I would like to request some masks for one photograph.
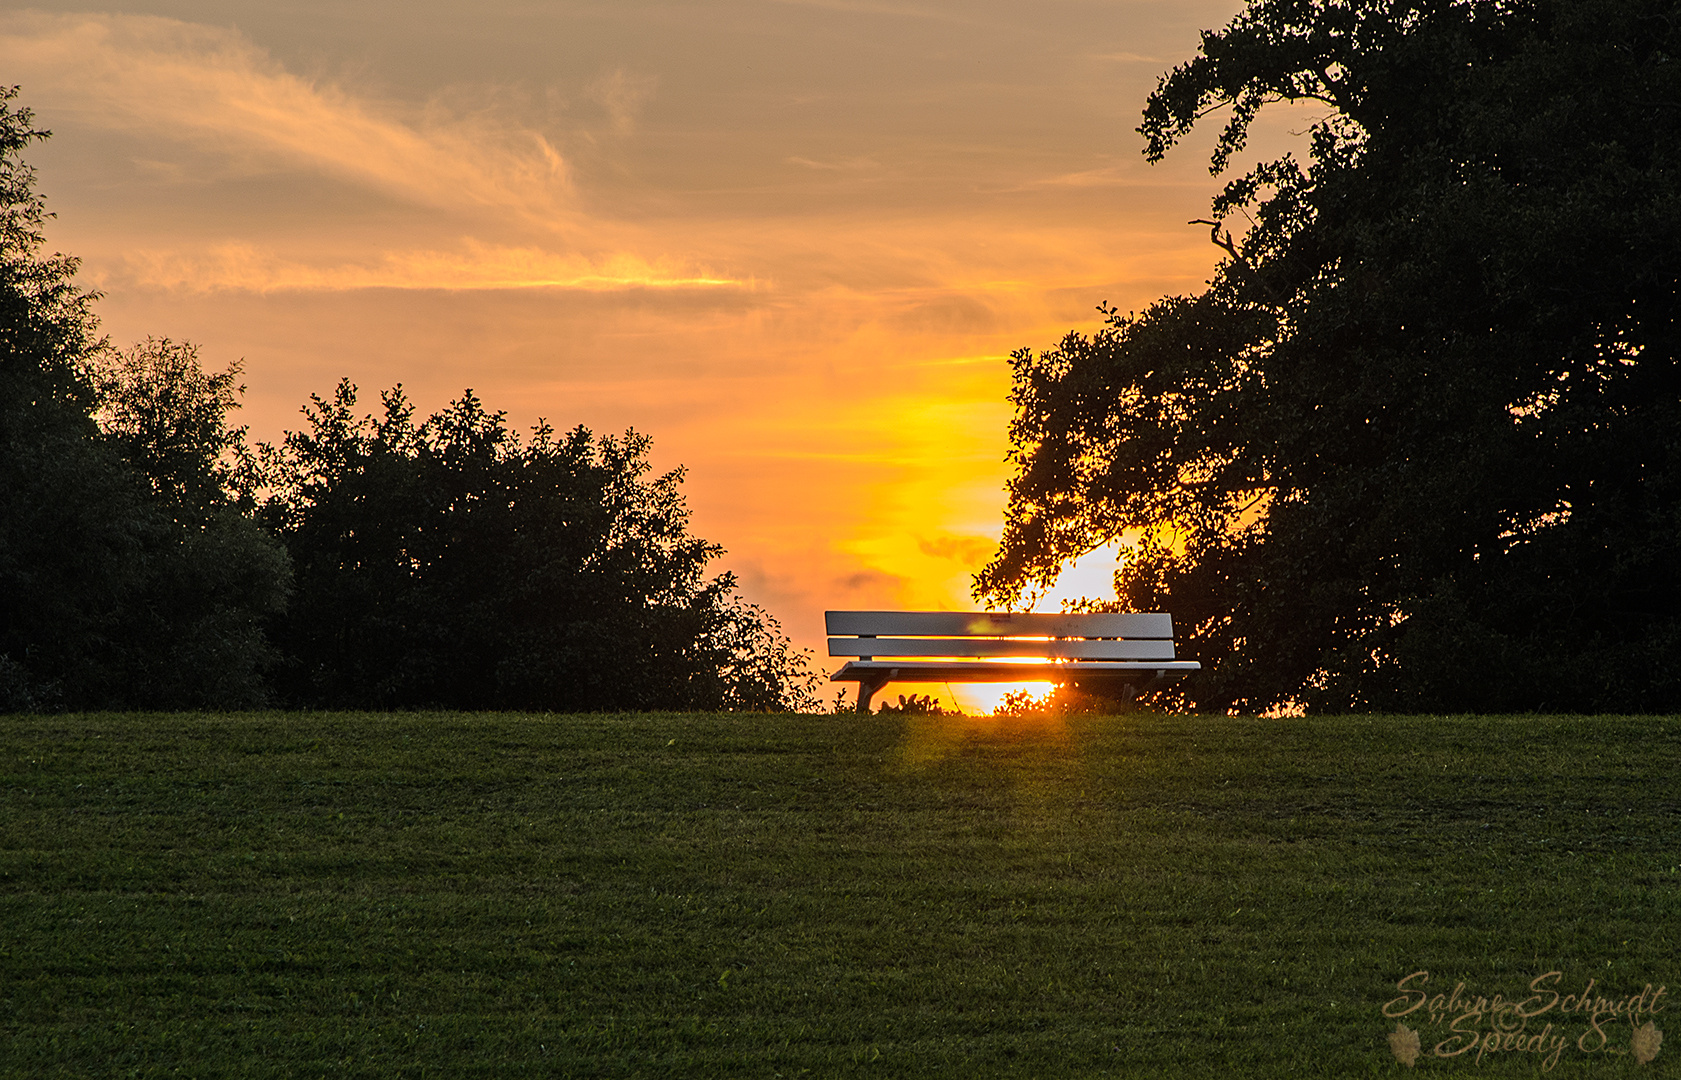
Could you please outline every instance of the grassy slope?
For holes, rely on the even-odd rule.
[[[1280,721],[1152,716],[1009,726],[906,717],[332,715],[0,717],[0,1075],[543,1076],[1220,1076],[1397,1074],[1380,1009],[1411,970],[1508,996],[1548,969],[1625,992],[1681,979],[1681,720],[1674,718],[1340,718]],[[1576,1022],[1554,1076],[1680,1076],[1681,1034],[1651,1063],[1575,1050]],[[1534,1054],[1419,1061],[1421,1074],[1540,1075]]]

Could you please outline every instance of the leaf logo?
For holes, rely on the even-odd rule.
[[[1656,1057],[1659,1052],[1663,1037],[1661,1030],[1657,1029],[1652,1021],[1648,1020],[1645,1024],[1634,1030],[1631,1042],[1631,1051],[1638,1064],[1644,1065]]]
[[[1420,1037],[1418,1032],[1397,1021],[1396,1030],[1388,1035],[1388,1041],[1395,1058],[1407,1067],[1413,1067],[1420,1052]]]

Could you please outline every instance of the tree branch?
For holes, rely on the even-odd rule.
[[[1222,230],[1222,221],[1204,219],[1193,219],[1187,223],[1211,226],[1211,242],[1227,252],[1234,265],[1240,268],[1247,282],[1265,294],[1270,301],[1278,306],[1283,306],[1284,299],[1263,280],[1254,267],[1240,252],[1229,230]]]

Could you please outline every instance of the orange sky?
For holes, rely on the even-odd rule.
[[[349,375],[366,395],[400,381],[427,411],[469,386],[517,422],[650,432],[657,467],[685,464],[696,532],[730,549],[724,563],[801,644],[820,649],[825,607],[970,608],[969,579],[1000,535],[1010,350],[1093,327],[1100,300],[1127,309],[1202,286],[1218,253],[1187,219],[1204,216],[1216,183],[1206,171],[1208,133],[1158,167],[1144,163],[1135,127],[1154,81],[1239,8],[1235,2],[898,3],[893,0],[748,0],[712,3],[220,3],[154,0],[90,12],[54,4],[0,17],[0,69],[55,137],[30,153],[53,212],[49,243],[81,258],[107,332],[121,345],[150,334],[194,341],[209,365],[246,361],[246,421],[265,440],[296,424],[301,401]],[[1272,150],[1290,138],[1288,117],[1272,119],[1257,142]]]

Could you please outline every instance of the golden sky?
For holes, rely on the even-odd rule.
[[[469,387],[516,422],[651,433],[656,467],[684,465],[696,532],[730,550],[723,562],[798,642],[820,652],[824,608],[970,608],[969,580],[1001,533],[1009,351],[1096,326],[1099,301],[1127,310],[1203,285],[1218,253],[1198,226],[1217,184],[1206,172],[1208,133],[1157,167],[1144,163],[1136,125],[1154,81],[1239,9],[1236,2],[741,0],[718,2],[225,2],[152,0],[92,11],[54,4],[0,16],[0,73],[55,136],[29,153],[53,212],[49,244],[81,258],[107,332],[120,345],[150,334],[194,341],[214,368],[243,357],[248,388],[243,419],[262,440],[298,425],[300,403],[348,375],[369,401],[398,381],[427,412]],[[1289,139],[1289,119],[1274,119],[1257,141],[1270,149]]]

